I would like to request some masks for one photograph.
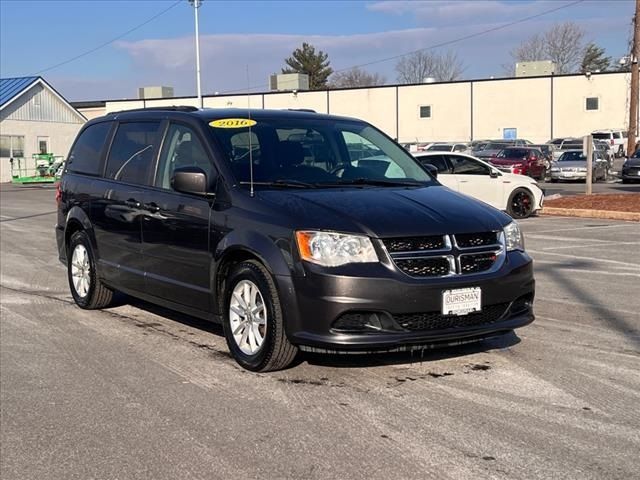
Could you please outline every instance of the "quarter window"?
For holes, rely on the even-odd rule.
[[[183,167],[195,166],[203,170],[207,176],[208,183],[213,177],[213,166],[206,151],[201,142],[193,130],[189,127],[177,124],[172,124],[167,133],[160,158],[155,184],[156,186],[167,189],[171,189],[171,182],[175,169]],[[209,184],[209,188],[213,187]]]
[[[120,124],[112,144],[105,173],[106,178],[134,184],[146,184],[148,180],[154,151],[159,135],[160,122],[133,122]]]
[[[420,106],[419,109],[419,114],[420,118],[431,118],[431,108],[430,104],[425,106]]]
[[[98,175],[101,169],[100,160],[101,154],[108,134],[112,126],[112,122],[103,122],[89,126],[83,130],[73,146],[66,164],[66,169],[71,172],[92,175]]]
[[[588,111],[592,111],[599,110],[599,98],[597,97],[587,97],[586,100],[586,110]]]

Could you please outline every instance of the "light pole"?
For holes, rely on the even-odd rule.
[[[195,17],[195,35],[196,57],[196,72],[197,94],[199,108],[203,108],[203,102],[201,89],[200,66],[200,58],[199,35],[199,23],[198,10],[202,3],[202,0],[189,0],[189,3],[194,7]]]

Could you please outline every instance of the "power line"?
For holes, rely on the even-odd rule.
[[[111,44],[137,30],[150,23],[178,5],[183,0],[177,0],[167,8],[143,22],[112,39],[84,52],[69,59],[46,68],[39,71],[33,74],[35,76],[67,64],[93,53]]]
[[[507,23],[481,31],[429,46],[412,51],[373,61],[349,67],[334,71],[333,73],[343,72],[355,68],[364,67],[397,59],[420,52],[443,47],[481,36],[541,17],[584,2],[586,0],[576,0],[569,3],[532,15]],[[263,84],[250,87],[251,90],[268,86],[267,84]],[[243,90],[229,90],[219,93],[223,94],[228,93],[240,92]]]

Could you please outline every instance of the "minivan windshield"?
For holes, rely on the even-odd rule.
[[[363,122],[335,121],[321,119],[287,118],[258,118],[252,127],[232,128],[216,128],[217,121],[209,123],[211,133],[240,184],[248,184],[251,179],[250,161],[253,167],[253,182],[257,187],[264,186],[278,188],[313,188],[345,185],[406,186],[421,186],[436,182],[410,154],[375,128]]]

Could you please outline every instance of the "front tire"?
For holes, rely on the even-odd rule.
[[[99,309],[107,307],[112,302],[113,296],[113,291],[104,285],[100,279],[96,267],[95,257],[90,239],[85,231],[78,231],[72,235],[68,245],[67,262],[68,278],[70,290],[75,303],[80,307],[84,309]]]
[[[535,200],[533,194],[527,188],[517,188],[512,193],[509,199],[507,211],[514,219],[521,219],[528,218],[533,213]]]
[[[257,261],[250,260],[241,263],[234,267],[225,281],[223,288],[224,302],[223,328],[228,347],[235,360],[246,370],[264,372],[284,369],[292,363],[298,352],[297,347],[291,344],[286,335],[282,310],[277,290],[272,277],[266,268]]]

